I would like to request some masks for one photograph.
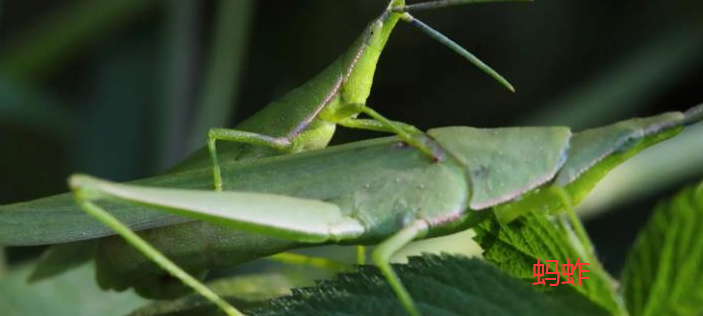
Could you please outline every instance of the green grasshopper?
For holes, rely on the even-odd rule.
[[[348,127],[395,133],[408,142],[427,152],[432,150],[415,139],[416,129],[409,125],[390,121],[364,104],[369,95],[377,62],[392,31],[399,20],[404,20],[419,28],[477,66],[512,91],[514,90],[511,84],[491,68],[457,44],[410,15],[408,11],[429,9],[469,3],[508,1],[523,2],[530,0],[455,0],[424,3],[405,6],[404,0],[392,0],[382,14],[370,23],[351,47],[323,71],[314,78],[283,96],[280,100],[273,102],[237,126],[235,130],[215,128],[208,133],[207,146],[190,156],[170,171],[172,173],[209,166],[213,169],[213,180],[215,189],[220,190],[222,186],[220,160],[231,161],[253,159],[326,147],[335,131],[337,125]],[[160,215],[137,208],[126,207],[113,213],[119,219],[134,229],[139,230],[182,222],[182,218],[166,215]],[[63,240],[53,242],[66,242],[82,240],[84,236],[99,237],[114,233],[105,227],[98,226],[82,233],[65,231]],[[71,202],[51,201],[49,197],[46,202],[68,209],[72,207]],[[373,119],[358,119],[358,114],[367,114]],[[232,141],[219,145],[215,144],[218,140]],[[77,219],[79,225],[86,219]]]
[[[186,170],[212,163],[215,190],[221,190],[222,184],[219,159],[236,160],[252,159],[325,147],[333,135],[336,125],[396,133],[407,142],[428,153],[430,149],[411,135],[418,132],[412,126],[389,121],[365,105],[366,100],[369,95],[377,61],[388,39],[398,20],[409,22],[471,62],[512,91],[512,85],[473,55],[455,43],[410,15],[409,11],[436,8],[459,4],[498,1],[474,0],[459,0],[424,3],[406,6],[403,0],[391,1],[384,13],[369,25],[351,47],[320,74],[305,84],[289,93],[280,100],[272,103],[232,130],[217,128],[211,130],[208,135],[207,150],[203,149],[176,167],[172,172]],[[135,229],[143,229],[177,223],[184,220],[176,217],[154,215],[149,212],[135,212],[127,207],[123,212],[116,212],[117,216]],[[97,232],[83,231],[80,236],[64,234],[64,241],[78,240],[101,235],[107,235],[112,232],[101,227]],[[224,150],[217,150],[216,142],[221,140],[234,142],[238,144],[226,144]],[[356,118],[361,113],[371,116],[372,120]],[[523,0],[503,0],[508,1],[527,1]]]
[[[675,135],[683,126],[703,119],[703,104],[684,113],[666,113],[655,117],[625,121],[611,126],[584,131],[573,136],[567,127],[525,127],[494,129],[479,129],[467,127],[448,127],[428,130],[422,143],[433,147],[430,153],[405,146],[401,138],[387,138],[294,155],[231,164],[236,170],[227,181],[227,192],[169,189],[113,183],[84,175],[75,175],[69,178],[77,203],[87,212],[116,231],[142,253],[233,315],[241,314],[223,301],[95,203],[101,199],[156,208],[173,214],[217,224],[221,227],[273,238],[265,242],[277,244],[281,251],[291,247],[320,244],[379,244],[373,253],[373,258],[409,315],[420,315],[419,309],[388,263],[392,255],[413,240],[445,235],[470,228],[483,218],[484,213],[471,212],[493,207],[499,220],[507,221],[539,205],[544,211],[553,213],[565,209],[574,217],[571,205],[578,203],[605,173],[621,161],[652,144]],[[575,228],[584,246],[590,245],[579,221],[574,220]],[[314,178],[298,180],[302,175]],[[334,182],[322,180],[326,179],[340,179]],[[349,161],[358,162],[351,167]]]
[[[298,88],[290,92],[281,99],[268,105],[262,110],[240,124],[236,130],[219,128],[213,128],[208,132],[207,149],[212,162],[215,190],[222,190],[221,170],[218,156],[222,156],[229,160],[253,159],[285,153],[291,153],[326,147],[334,133],[336,125],[353,128],[395,133],[405,141],[428,153],[430,149],[411,136],[418,131],[412,126],[390,121],[366,105],[378,60],[392,31],[400,19],[417,27],[478,67],[513,92],[513,86],[498,73],[460,46],[412,16],[408,11],[434,8],[473,2],[497,2],[484,0],[458,0],[442,1],[405,6],[405,0],[391,0],[383,14],[371,22],[349,49],[317,76]],[[197,167],[206,151],[202,150],[180,165],[176,170],[182,170]],[[237,143],[224,154],[218,154],[216,141],[228,141]],[[363,113],[372,119],[360,119],[356,117]],[[500,0],[505,1],[529,1],[525,0]]]
[[[395,133],[408,142],[414,144],[425,151],[429,150],[410,135],[417,132],[412,126],[390,121],[365,105],[370,92],[377,62],[393,29],[399,20],[407,21],[419,28],[477,66],[512,91],[514,90],[511,84],[491,68],[460,46],[413,17],[407,11],[427,9],[428,4],[434,8],[473,2],[487,2],[483,0],[458,0],[405,6],[404,0],[392,0],[381,16],[370,23],[351,47],[316,77],[290,92],[278,101],[273,102],[237,126],[235,130],[219,128],[212,128],[207,135],[207,146],[191,156],[169,172],[176,172],[212,165],[215,191],[222,189],[220,158],[228,161],[253,159],[326,147],[335,131],[337,125],[348,127]],[[128,208],[114,214],[121,220],[137,230],[182,222],[181,217],[163,216]],[[109,235],[111,231],[103,227],[98,227],[99,232],[83,232],[83,236]],[[64,241],[80,240],[85,238],[66,233]],[[373,119],[360,119],[356,117],[363,113]],[[224,144],[217,148],[217,141],[231,141]],[[507,1],[527,1],[523,0],[502,0]]]
[[[684,126],[703,120],[703,104],[682,113],[674,112],[647,118],[630,120],[573,134],[565,127],[523,127],[488,129],[449,127],[432,129],[418,137],[433,151],[429,154],[407,145],[400,137],[388,137],[289,155],[245,161],[228,161],[223,163],[225,191],[211,191],[211,168],[205,167],[149,179],[139,185],[114,183],[82,175],[73,175],[69,181],[77,203],[87,212],[118,232],[124,239],[113,237],[104,239],[98,263],[98,281],[118,289],[138,285],[163,268],[210,299],[231,315],[241,315],[183,270],[196,272],[204,266],[233,265],[295,248],[322,244],[377,245],[372,257],[410,315],[420,315],[420,310],[389,265],[389,258],[399,249],[411,241],[454,233],[472,227],[490,212],[473,212],[491,209],[499,220],[507,222],[529,211],[536,210],[555,214],[565,210],[571,218],[575,218],[570,206],[581,201],[602,176],[618,164],[647,147],[676,135]],[[0,215],[15,217],[19,226],[0,235],[0,242],[41,240],[49,242],[63,239],[61,235],[48,235],[60,221],[75,221],[80,215],[78,208],[53,214],[52,202],[34,201],[15,209],[4,207]],[[176,215],[204,221],[171,226],[145,231],[139,237],[107,212],[122,208],[122,203],[157,209]],[[24,224],[21,218],[31,218],[40,208],[45,219],[41,229]],[[577,219],[573,225],[587,252],[589,243]],[[153,248],[163,249],[177,265]],[[183,187],[192,189],[167,189],[153,186]],[[155,267],[142,254],[159,263]],[[0,223],[9,221],[0,216]]]

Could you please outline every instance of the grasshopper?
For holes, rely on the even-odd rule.
[[[252,159],[284,153],[292,153],[325,147],[331,139],[337,125],[353,128],[393,133],[427,153],[431,150],[412,136],[419,131],[410,125],[390,121],[366,105],[369,96],[378,59],[398,21],[403,20],[418,28],[472,63],[513,92],[513,86],[494,70],[456,43],[411,15],[408,11],[428,9],[428,4],[435,8],[466,3],[482,2],[486,0],[451,0],[405,6],[405,0],[392,0],[380,16],[371,22],[353,44],[339,57],[316,77],[266,107],[242,123],[235,129],[212,128],[208,133],[207,151],[212,162],[215,190],[220,191],[223,187],[219,160],[224,156],[227,160]],[[204,149],[181,164],[176,170],[198,167],[197,161],[203,161]],[[227,141],[237,143],[225,153],[218,154],[216,141]],[[361,114],[365,114],[372,119],[356,118]],[[528,1],[524,0],[501,0],[506,1]]]
[[[137,286],[152,273],[164,269],[210,299],[231,315],[242,315],[183,270],[197,272],[203,265],[236,264],[295,248],[321,244],[376,245],[372,258],[410,315],[420,315],[420,310],[389,264],[390,256],[413,240],[445,235],[464,230],[482,221],[491,209],[500,221],[508,222],[526,212],[536,210],[555,214],[564,211],[575,219],[571,206],[579,203],[600,179],[615,166],[647,147],[674,136],[687,125],[703,120],[703,104],[684,112],[672,112],[646,118],[634,119],[573,134],[567,127],[521,127],[486,129],[463,127],[434,128],[420,135],[424,144],[432,148],[431,155],[408,145],[399,137],[381,138],[295,154],[245,161],[223,162],[225,190],[220,192],[204,189],[211,185],[211,170],[206,167],[150,179],[139,185],[114,183],[84,175],[70,177],[70,185],[79,206],[126,238],[107,238],[98,261],[100,284],[112,282],[115,288]],[[138,236],[107,212],[119,208],[121,204],[136,205],[202,221],[145,231]],[[0,236],[0,244],[20,235],[24,240],[60,238],[25,226]],[[571,222],[585,247],[590,244],[579,222]],[[26,208],[15,210],[17,216],[29,214]],[[183,186],[193,189],[160,188],[155,186]],[[28,202],[38,208],[51,206],[39,202]],[[158,267],[143,258],[142,254],[158,263]],[[165,239],[162,229],[173,230]],[[166,251],[166,257],[153,247]],[[213,254],[202,254],[203,247]],[[48,228],[57,223],[45,223]]]
[[[319,74],[299,87],[289,92],[280,99],[269,104],[233,129],[212,128],[207,135],[207,146],[196,152],[168,172],[173,173],[208,166],[212,167],[214,189],[218,191],[223,189],[220,160],[240,161],[323,148],[329,143],[338,125],[346,127],[394,133],[406,141],[426,152],[430,150],[413,136],[418,130],[407,124],[390,121],[366,105],[373,81],[377,62],[398,20],[409,22],[471,62],[513,92],[513,86],[497,72],[460,46],[412,16],[408,11],[428,9],[427,5],[436,8],[483,1],[456,0],[405,6],[404,0],[392,0],[380,16],[372,21],[350,47]],[[139,230],[182,222],[182,218],[166,216],[131,208],[126,208],[115,213],[118,218],[134,229]],[[93,231],[83,231],[79,237],[76,231],[64,234],[64,242],[113,234],[111,230],[99,226]],[[367,114],[371,119],[356,118],[361,114]],[[60,206],[70,208],[72,204],[66,203]],[[218,147],[217,141],[228,141],[222,144]],[[527,0],[503,0],[516,2]],[[83,243],[75,247],[85,247]],[[360,255],[365,252],[360,248]]]
[[[405,5],[404,0],[392,0],[380,16],[371,22],[353,44],[321,73],[299,87],[289,92],[280,99],[269,104],[233,129],[214,128],[207,134],[207,146],[199,150],[170,170],[168,174],[211,166],[215,190],[221,190],[223,185],[219,160],[238,161],[324,148],[332,138],[337,125],[346,127],[393,133],[427,153],[432,151],[413,135],[419,132],[410,125],[388,120],[365,104],[370,93],[377,62],[394,27],[401,20],[408,22],[442,43],[484,71],[512,91],[514,87],[495,71],[466,50],[411,15],[409,11],[443,7],[468,3],[497,2],[525,2],[529,0],[454,0]],[[140,230],[183,222],[182,218],[166,215],[161,215],[138,208],[127,207],[112,213],[135,230]],[[81,233],[73,231],[64,231],[63,240],[53,242],[68,242],[109,235],[114,233],[105,227],[97,226]],[[45,201],[63,209],[70,209],[73,203],[48,197]],[[369,115],[371,119],[356,118],[361,114]],[[86,219],[76,219],[79,226]],[[229,141],[218,146],[217,141]]]

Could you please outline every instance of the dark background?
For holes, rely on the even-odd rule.
[[[204,143],[206,127],[232,126],[283,94],[306,81],[335,59],[386,6],[386,0],[342,1],[201,1],[107,0],[35,1],[2,1],[0,11],[0,203],[10,203],[66,191],[65,179],[73,172],[85,172],[115,180],[128,180],[158,173]],[[685,109],[703,101],[703,2],[687,0],[657,1],[576,1],[542,0],[531,3],[501,3],[464,6],[414,14],[485,60],[515,85],[518,93],[512,94],[468,63],[407,24],[400,22],[380,60],[369,104],[391,118],[426,128],[451,125],[490,127],[517,125],[570,125],[577,130],[635,116]],[[652,184],[651,193],[611,205],[586,223],[608,268],[617,272],[638,228],[642,226],[657,199],[701,177],[703,165],[663,185]],[[341,143],[376,135],[341,129],[333,143]],[[10,262],[32,254],[12,249]]]

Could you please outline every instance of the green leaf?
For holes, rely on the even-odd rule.
[[[631,315],[703,315],[703,288],[699,283],[703,278],[703,247],[699,244],[703,237],[703,182],[697,186],[684,189],[670,201],[661,203],[639,236],[630,252],[623,274],[624,294],[625,302]]]
[[[253,307],[261,305],[263,301],[284,295],[290,294],[290,288],[301,285],[289,275],[268,273],[270,274],[254,274],[221,279],[207,284],[211,289],[231,303],[239,308]],[[165,316],[188,315],[216,315],[220,312],[216,306],[198,294],[192,294],[172,301],[158,301],[141,308],[131,313],[130,316]]]
[[[95,271],[93,264],[87,264],[52,279],[27,285],[26,281],[32,269],[32,265],[26,265],[10,270],[0,282],[0,315],[41,315],[64,316],[121,316],[145,302],[132,291],[120,293],[105,293],[98,286],[94,280]]]
[[[568,257],[571,264],[580,258],[580,262],[590,263],[584,269],[590,270],[582,276],[591,278],[582,280],[581,287],[576,281],[573,285],[563,284],[554,287],[543,285],[536,286],[540,291],[551,292],[555,289],[567,287],[583,295],[596,304],[617,315],[623,314],[623,309],[618,300],[611,277],[605,272],[598,262],[589,262],[585,254],[571,242],[575,238],[566,225],[556,225],[552,223],[547,215],[537,212],[532,212],[508,224],[501,224],[493,216],[475,228],[477,235],[476,240],[484,250],[484,257],[487,261],[495,263],[498,267],[515,277],[532,282],[536,281],[533,272],[533,265],[537,263],[537,257],[542,264],[547,260],[558,260],[560,272]]]
[[[424,315],[607,315],[607,312],[565,287],[551,295],[538,292],[532,286],[512,277],[496,268],[478,259],[471,259],[461,256],[426,256],[420,257],[411,257],[408,265],[395,265],[396,271]],[[273,300],[266,306],[249,311],[249,314],[262,316],[281,315],[407,315],[388,285],[375,267],[363,266],[358,273],[343,274],[331,281],[323,281],[316,287],[295,290],[292,296]]]
[[[703,48],[703,39],[700,35],[700,26],[682,23],[672,27],[661,26],[661,32],[653,34],[650,40],[632,49],[617,61],[610,63],[598,71],[597,75],[579,84],[565,90],[539,109],[528,114],[519,123],[523,125],[536,125],[555,124],[569,126],[577,130],[635,115],[651,104],[691,73],[700,62],[700,53]]]

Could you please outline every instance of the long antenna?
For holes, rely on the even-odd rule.
[[[390,10],[395,13],[401,13],[408,12],[425,10],[429,10],[453,6],[467,4],[489,3],[498,2],[532,2],[532,0],[436,0],[438,1],[433,1],[394,7]]]
[[[464,48],[438,31],[412,16],[409,12],[414,11],[428,10],[441,8],[458,5],[483,3],[504,2],[530,2],[533,0],[437,0],[428,2],[391,7],[389,11],[397,14],[401,14],[401,19],[417,27],[426,34],[438,41],[470,62],[496,80],[512,92],[515,92],[514,87],[503,77],[473,54],[468,51]]]
[[[402,14],[401,19],[417,27],[426,34],[438,41],[469,61],[471,63],[496,80],[512,92],[515,92],[514,87],[503,77],[473,54],[468,51],[461,46],[438,31],[427,25],[406,12]],[[478,0],[468,0],[471,1],[480,1]],[[486,2],[491,0],[482,0]]]

